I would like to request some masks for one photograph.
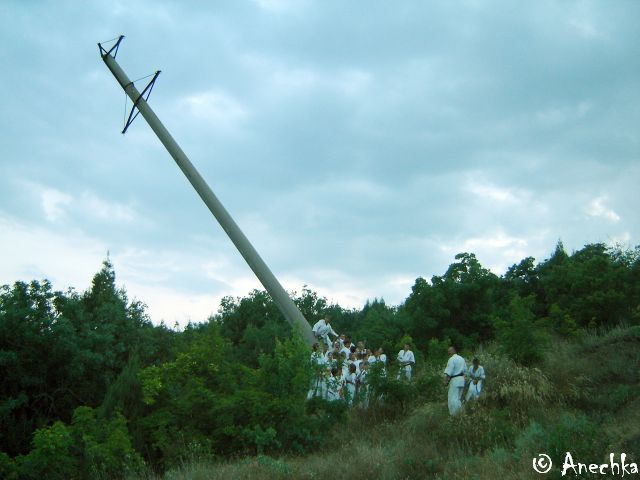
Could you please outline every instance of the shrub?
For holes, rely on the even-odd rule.
[[[575,415],[565,412],[560,416],[556,425],[549,429],[546,440],[546,450],[551,457],[554,463],[558,462],[562,463],[566,452],[570,451],[574,458],[589,459],[595,459],[590,461],[594,461],[602,457],[602,455],[608,442],[607,434],[594,422],[590,420],[583,414]]]
[[[38,480],[44,478],[55,480],[64,480],[75,477],[79,468],[79,461],[73,454],[74,440],[69,427],[58,420],[53,425],[36,430],[33,439],[33,447],[29,454],[22,458],[20,462],[21,478]]]
[[[15,460],[5,453],[0,451],[0,478],[7,480],[18,480],[18,466]]]
[[[20,460],[20,478],[36,479],[101,478],[122,478],[128,474],[139,472],[144,465],[141,457],[132,448],[124,418],[119,414],[110,420],[97,420],[93,409],[86,407],[78,407],[74,412],[71,426],[56,421],[52,426],[39,429],[34,434],[32,451]]]
[[[486,353],[483,357],[483,362],[487,378],[483,392],[480,398],[480,402],[498,408],[509,408],[512,419],[517,420],[524,420],[532,409],[544,405],[556,392],[545,374],[539,368],[532,368],[519,365],[505,356]]]
[[[414,382],[417,393],[422,401],[426,401],[439,402],[446,398],[446,387],[443,386],[443,370],[442,366],[437,366],[433,364],[428,364],[421,370],[420,374],[415,377]]]

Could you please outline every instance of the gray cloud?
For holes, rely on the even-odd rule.
[[[125,96],[98,57],[96,43],[124,32],[126,36],[117,59],[133,79],[163,69],[150,101],[154,109],[287,288],[299,290],[305,282],[328,297],[355,307],[376,295],[396,304],[405,298],[415,277],[442,273],[460,250],[470,250],[497,272],[528,255],[543,259],[561,237],[570,250],[595,241],[637,244],[640,234],[637,214],[640,144],[637,127],[640,122],[640,34],[636,22],[640,6],[632,2],[538,2],[526,5],[500,1],[370,3],[366,6],[335,1],[258,0],[242,2],[93,2],[79,10],[75,2],[4,2],[0,9],[0,56],[6,88],[0,90],[2,154],[0,158],[0,219],[4,284],[25,275],[42,275],[83,289],[109,249],[120,277],[134,296],[145,296],[155,320],[201,319],[215,310],[221,295],[242,295],[259,284],[141,117],[124,137],[120,133]],[[26,248],[39,237],[49,247],[34,257]]]

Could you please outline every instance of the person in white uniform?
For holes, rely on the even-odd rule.
[[[458,354],[454,346],[448,348],[448,353],[450,357],[444,371],[444,379],[446,384],[448,384],[448,406],[450,415],[456,415],[462,407],[461,400],[465,384],[465,380],[464,376],[467,370],[465,359]]]
[[[380,371],[382,375],[382,376],[386,376],[387,361],[387,357],[382,347],[381,347],[376,350],[375,354],[376,362],[379,362],[382,366]]]
[[[479,362],[479,358],[474,358],[472,362],[472,366],[467,371],[467,376],[469,383],[466,399],[468,401],[478,398],[482,390],[485,379],[485,372],[483,366]]]
[[[343,392],[344,380],[342,377],[342,369],[334,367],[331,372],[326,381],[326,399],[329,401],[339,401],[343,399]]]
[[[368,372],[369,363],[364,361],[361,365],[361,370],[357,377],[357,395],[359,403],[362,408],[367,409],[369,401],[369,391],[367,378]]]
[[[348,406],[352,405],[355,399],[356,391],[356,385],[357,377],[356,368],[354,364],[350,364],[348,369],[348,373],[344,377],[344,384],[345,386],[343,391],[345,400]]]
[[[319,345],[315,342],[312,347],[312,351],[310,361],[313,376],[312,383],[308,392],[307,399],[308,400],[314,397],[324,397],[324,385],[325,381],[324,376],[327,361],[323,354],[319,350]]]
[[[412,374],[412,368],[415,364],[415,358],[413,353],[410,349],[410,345],[405,343],[404,350],[399,351],[397,359],[400,367],[398,372],[397,379],[406,379],[411,382]]]
[[[331,342],[328,335],[332,335],[337,338],[338,334],[333,330],[330,324],[331,320],[330,315],[325,315],[325,318],[320,320],[313,325],[312,331],[318,340],[324,342],[331,349]]]

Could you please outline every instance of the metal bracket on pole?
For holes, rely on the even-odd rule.
[[[103,47],[101,43],[98,43],[101,55],[104,60],[104,57],[110,55],[113,50],[114,54],[113,52],[113,57],[115,60],[117,53],[118,49],[121,42],[124,38],[124,35],[120,35],[117,40],[117,41],[108,51]]]
[[[157,78],[161,72],[159,69],[155,73],[152,79],[145,88],[140,94],[134,102],[127,121],[121,133],[125,134],[128,128],[138,115],[140,113],[137,107],[140,100],[144,96],[145,101],[148,100],[150,94]]]

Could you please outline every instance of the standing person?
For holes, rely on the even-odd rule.
[[[478,398],[482,390],[485,378],[485,372],[483,366],[479,364],[479,360],[477,357],[472,360],[472,366],[467,372],[467,376],[469,380],[469,386],[466,398],[467,401],[472,400]]]
[[[448,384],[448,405],[449,411],[452,416],[457,414],[461,407],[461,399],[465,384],[464,376],[466,372],[466,363],[463,357],[457,354],[456,348],[452,346],[447,350],[450,357],[444,371],[444,379],[446,384]]]
[[[327,361],[323,354],[319,351],[319,347],[318,343],[314,343],[312,347],[312,351],[310,360],[313,378],[312,383],[307,396],[307,400],[308,400],[314,397],[322,397],[324,393],[324,375],[327,365]]]
[[[376,356],[378,359],[378,361],[382,362],[385,368],[387,365],[387,357],[382,347],[379,347],[376,352]]]
[[[404,345],[404,350],[399,351],[397,358],[400,368],[398,372],[397,379],[401,379],[405,378],[409,381],[411,381],[412,375],[412,368],[415,364],[415,358],[413,353],[410,349],[410,345],[408,343]]]
[[[360,367],[364,360],[363,361],[364,355],[361,353],[357,354],[353,354],[355,355],[355,359],[353,363],[356,365],[356,370],[359,375],[361,369]]]
[[[350,357],[351,351],[351,341],[349,337],[347,337],[342,344],[340,351],[340,352],[344,352],[348,359]]]
[[[367,362],[362,362],[360,372],[357,377],[357,391],[358,401],[362,407],[367,410],[369,401],[369,397],[368,378],[367,380],[369,363]]]
[[[349,366],[348,359],[345,353],[344,352],[340,352],[338,359],[338,365],[342,370],[342,378],[344,379],[347,374],[348,374]]]
[[[344,397],[346,402],[348,406],[352,405],[355,399],[356,389],[356,383],[357,379],[356,368],[354,364],[350,364],[348,369],[348,373],[344,377],[344,382],[345,386]]]
[[[329,376],[327,379],[326,396],[327,401],[340,401],[343,397],[343,389],[344,381],[342,377],[342,369],[337,367],[333,367]]]
[[[367,350],[367,362],[370,364],[375,364],[377,361],[378,360],[376,356],[371,350]]]
[[[333,335],[334,337],[338,337],[338,335],[332,328],[330,324],[331,322],[331,317],[327,314],[324,319],[322,319],[315,323],[312,329],[312,331],[318,340],[324,342],[331,349],[331,342],[328,335]]]
[[[326,357],[326,361],[325,363],[328,369],[332,369],[333,367],[337,365],[337,360],[334,356],[334,353],[331,351],[329,351]]]

